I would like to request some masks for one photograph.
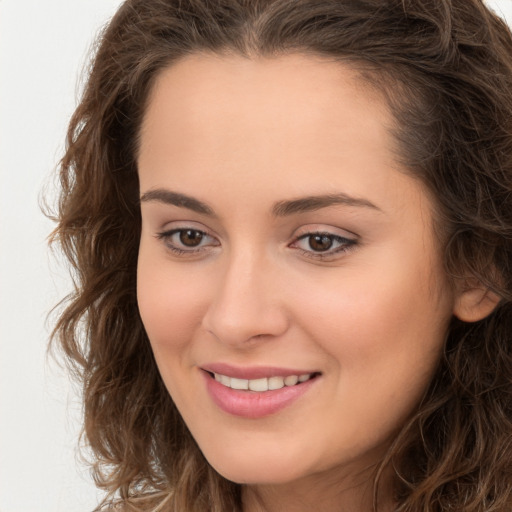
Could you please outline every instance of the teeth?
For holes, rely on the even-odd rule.
[[[238,390],[250,390],[256,392],[264,392],[270,390],[277,390],[282,388],[285,386],[293,386],[299,383],[303,383],[311,378],[313,374],[292,375],[285,377],[276,376],[268,378],[252,379],[240,379],[215,373],[214,377],[216,381],[227,387]]]
[[[282,377],[272,377],[268,379],[268,386],[269,390],[275,390],[283,388],[285,384],[284,382],[284,378]]]
[[[230,387],[231,382],[231,378],[221,374],[214,374],[215,376],[215,380],[216,380],[225,386]]]
[[[230,378],[231,383],[230,386],[232,389],[245,390],[249,389],[249,380],[245,379]]]
[[[257,379],[249,380],[248,383],[248,387],[251,391],[255,391],[259,392],[268,391],[269,387],[268,379],[266,378],[260,378],[262,379]]]
[[[287,386],[292,386],[296,384],[297,384],[299,377],[295,375],[290,375],[292,376],[287,376],[284,380],[284,384]]]

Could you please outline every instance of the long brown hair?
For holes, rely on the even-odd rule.
[[[54,332],[54,341],[59,342],[83,387],[85,436],[94,454],[93,470],[97,484],[123,503],[123,510],[198,512],[241,511],[241,487],[222,478],[208,465],[184,424],[160,378],[139,314],[136,299],[136,267],[140,228],[136,159],[139,130],[148,94],[159,71],[194,52],[237,53],[248,57],[282,55],[293,52],[323,55],[350,63],[359,70],[362,78],[384,93],[398,124],[394,131],[401,158],[411,173],[426,184],[435,201],[437,223],[447,272],[455,281],[482,283],[502,298],[497,309],[484,320],[471,324],[452,319],[441,363],[421,405],[394,442],[383,464],[394,469],[397,512],[465,511],[503,512],[512,510],[512,39],[504,22],[486,8],[481,0],[126,0],[100,37],[82,98],[69,126],[66,151],[60,166],[61,193],[54,237],[71,263],[75,287],[65,303]]]

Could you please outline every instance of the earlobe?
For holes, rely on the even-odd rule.
[[[500,300],[499,295],[487,288],[481,287],[476,287],[461,291],[455,301],[453,314],[460,320],[464,322],[475,322],[483,319],[493,312]]]

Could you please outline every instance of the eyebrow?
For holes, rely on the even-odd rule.
[[[310,196],[288,201],[281,201],[275,204],[272,211],[275,216],[286,216],[298,213],[303,213],[317,210],[334,205],[341,205],[357,207],[365,207],[381,211],[378,207],[366,199],[353,197],[343,193],[331,194],[314,196]]]
[[[313,211],[335,205],[340,205],[356,207],[363,207],[381,211],[381,209],[369,201],[363,198],[356,198],[343,193],[331,194],[308,196],[292,200],[282,201],[275,203],[272,209],[272,214],[277,217],[282,217],[300,213],[304,213]],[[141,202],[155,201],[171,205],[188,209],[200,214],[211,216],[215,216],[214,210],[205,203],[188,195],[160,188],[147,191],[140,198]]]
[[[165,189],[154,189],[146,192],[141,196],[140,201],[142,202],[155,201],[188,209],[200,214],[211,216],[215,216],[213,209],[203,202],[190,196]]]

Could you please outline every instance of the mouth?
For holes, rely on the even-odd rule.
[[[310,390],[317,387],[316,383],[320,380],[322,373],[317,371],[311,371],[283,369],[272,367],[263,367],[241,368],[219,363],[201,368],[207,391],[214,404],[224,412],[230,415],[248,419],[256,419],[273,415],[299,401],[305,396],[310,396]]]
[[[296,386],[316,378],[320,375],[319,372],[307,373],[283,376],[275,376],[252,379],[247,379],[232,377],[223,374],[206,371],[210,377],[225,387],[235,390],[244,391],[263,392],[279,390],[285,387],[289,387]]]

